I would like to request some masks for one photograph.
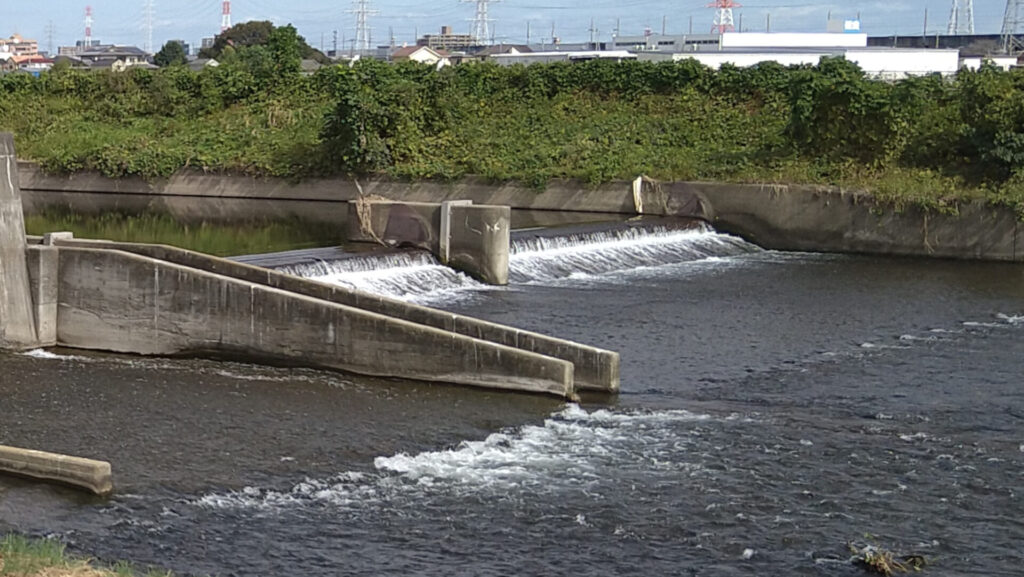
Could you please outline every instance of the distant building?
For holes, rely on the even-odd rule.
[[[642,53],[638,56],[643,60],[680,60],[693,59],[709,68],[717,69],[726,64],[739,67],[748,67],[764,62],[774,62],[784,66],[817,65],[823,57],[841,57],[858,65],[868,76],[886,80],[897,80],[909,77],[936,74],[947,76],[955,74],[959,69],[960,63],[959,50],[871,48],[864,47],[842,48],[811,48],[737,49],[708,52],[680,53],[672,54]]]
[[[610,50],[627,50],[635,52],[666,52],[670,53],[701,50],[710,48],[717,50],[720,44],[721,36],[716,34],[674,35],[645,34],[641,35],[613,36]]]
[[[34,56],[38,55],[38,45],[37,41],[24,38],[17,34],[13,34],[10,38],[0,38],[0,52],[4,52],[19,56]]]
[[[637,55],[623,50],[615,51],[554,51],[507,54],[498,54],[491,57],[494,62],[506,66],[518,64],[528,65],[538,63],[567,62],[579,62],[593,60],[610,60],[619,62],[637,59]]]
[[[213,48],[215,41],[215,37],[207,37],[201,39],[201,49],[203,50]]]
[[[96,46],[82,51],[77,56],[92,69],[108,69],[118,72],[134,67],[154,67],[149,61],[149,55],[141,49],[133,46],[124,46],[109,45],[105,46]]]
[[[434,49],[427,46],[410,46],[397,49],[391,54],[390,59],[395,62],[408,61],[414,61],[424,64],[445,66],[450,64],[449,57],[449,53],[443,50]]]
[[[428,47],[434,50],[444,50],[448,51],[457,50],[464,50],[479,44],[473,36],[469,34],[455,34],[451,26],[441,26],[441,34],[427,34],[417,40],[417,45],[420,46]]]

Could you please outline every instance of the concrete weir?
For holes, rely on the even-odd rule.
[[[449,383],[574,398],[577,389],[616,392],[619,385],[619,359],[616,353],[263,269],[173,247],[74,239],[68,234],[50,234],[26,246],[10,135],[4,140],[10,163],[0,166],[0,180],[14,183],[2,190],[3,260],[0,293],[6,300],[0,304],[0,348],[56,346],[148,355],[228,355],[252,360],[335,369],[358,374]],[[508,207],[477,207],[454,205],[444,209],[461,224],[449,225],[446,245],[453,256],[463,250],[462,233],[485,233],[485,225],[491,225],[490,236],[504,242],[505,279],[507,283]]]

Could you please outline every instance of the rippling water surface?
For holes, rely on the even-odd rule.
[[[580,246],[523,247],[516,282],[508,288],[434,286],[405,297],[622,352],[624,393],[617,399],[587,399],[579,406],[541,397],[205,361],[136,359],[64,351],[0,356],[0,442],[112,460],[119,491],[111,501],[90,500],[65,489],[0,480],[0,528],[63,538],[76,550],[106,559],[128,558],[194,575],[861,575],[848,561],[847,541],[870,541],[931,559],[930,575],[1019,575],[1024,558],[1021,489],[1024,485],[1024,269],[1015,265],[770,253],[709,232],[664,232],[665,238],[583,239]]]

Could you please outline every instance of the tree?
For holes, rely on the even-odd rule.
[[[237,50],[243,47],[258,46],[265,46],[270,44],[275,31],[282,29],[275,27],[270,21],[248,21],[236,25],[223,32],[216,37],[212,47],[201,50],[200,57],[208,58],[221,59],[221,54],[226,50],[232,47]],[[306,59],[312,59],[324,64],[331,62],[324,54],[308,45],[303,36],[298,36],[294,28],[289,25],[282,28],[290,28],[297,39],[300,57]]]
[[[181,43],[176,41],[168,41],[154,57],[154,62],[157,66],[164,67],[185,64],[187,61],[187,56]]]

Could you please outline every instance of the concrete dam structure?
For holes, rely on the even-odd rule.
[[[56,346],[146,355],[195,355],[228,356],[254,361],[336,369],[358,374],[468,385],[573,398],[579,389],[615,393],[619,386],[619,359],[616,353],[379,296],[172,247],[73,239],[66,233],[25,240],[11,135],[1,137],[8,161],[1,179],[6,185],[2,199],[3,265],[0,286],[1,347],[15,349]]]

